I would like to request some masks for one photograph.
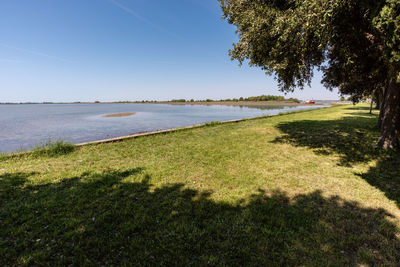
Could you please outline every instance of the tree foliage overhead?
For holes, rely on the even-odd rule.
[[[388,87],[389,83],[400,83],[400,0],[219,0],[226,19],[232,24],[236,26],[239,40],[230,51],[231,59],[237,59],[241,63],[248,59],[250,65],[261,67],[268,75],[275,74],[281,90],[287,92],[292,91],[297,87],[301,88],[310,83],[315,69],[321,70],[323,74],[323,83],[328,89],[339,88],[342,93],[358,96]],[[400,126],[400,114],[396,118]],[[393,114],[393,102],[392,109],[389,113]]]
[[[399,78],[400,52],[400,4],[398,0],[379,1],[373,0],[356,1],[351,0],[220,0],[225,16],[231,24],[236,25],[240,39],[229,53],[233,58],[242,62],[246,59],[250,59],[250,65],[260,66],[269,74],[276,73],[282,90],[292,90],[296,87],[303,87],[306,83],[310,83],[315,66],[320,67],[325,71],[327,84],[338,68],[352,71],[347,75],[354,75],[351,79],[360,80],[358,73],[369,73],[373,79],[386,65],[394,65],[390,71],[395,72]],[[332,85],[340,85],[343,79],[339,79]]]

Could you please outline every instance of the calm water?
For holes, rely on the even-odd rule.
[[[145,104],[34,104],[32,105],[0,105],[0,152],[13,152],[19,150],[27,150],[50,139],[55,140],[61,139],[74,143],[86,142],[125,135],[139,132],[180,127],[212,121],[221,121],[267,115],[272,115],[284,112],[305,109],[315,108],[319,106],[303,106],[295,107],[273,106],[254,107],[236,106],[205,106]],[[104,118],[103,115],[121,112],[137,112],[131,117]]]

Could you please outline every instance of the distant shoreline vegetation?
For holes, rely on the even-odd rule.
[[[150,100],[132,101],[109,101],[103,102],[99,101],[89,102],[83,102],[79,101],[73,102],[0,102],[0,104],[101,104],[124,103],[184,103],[189,102],[187,103],[200,102],[243,102],[265,102],[272,101],[278,102],[283,101],[297,103],[301,103],[300,99],[294,98],[290,98],[286,99],[284,96],[264,95],[258,96],[253,96],[245,98],[246,97],[234,98],[230,98],[217,100],[211,99],[198,100],[192,99],[174,99],[167,101]]]

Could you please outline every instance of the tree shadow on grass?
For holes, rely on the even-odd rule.
[[[365,180],[374,187],[378,188],[385,193],[386,197],[396,202],[397,205],[400,209],[400,152],[387,153],[388,154],[381,157],[375,166],[370,168],[368,172],[364,173],[359,173],[357,174]]]
[[[391,220],[391,215],[381,209],[362,208],[357,202],[349,202],[337,197],[326,198],[319,191],[290,198],[283,192],[276,192],[269,196],[260,191],[248,199],[232,204],[217,202],[210,198],[210,192],[202,192],[187,188],[182,184],[170,184],[154,188],[149,182],[149,178],[140,167],[123,172],[113,171],[98,173],[86,173],[79,177],[71,178],[55,183],[32,185],[28,182],[29,176],[36,174],[11,173],[0,176],[0,265],[198,265],[354,265],[358,264],[383,265],[396,265],[400,260],[400,241],[396,237],[398,230]]]
[[[376,124],[376,115],[370,115],[362,112],[362,115],[354,115],[335,120],[312,120],[292,121],[280,123],[277,128],[283,132],[283,136],[277,138],[272,142],[277,143],[288,143],[299,146],[312,148],[318,154],[322,154],[327,155],[336,153],[340,158],[339,165],[350,166],[355,163],[368,162],[374,159],[381,157],[384,152],[376,147],[379,134]]]
[[[376,145],[379,135],[379,131],[376,125],[377,119],[377,115],[372,115],[368,113],[369,109],[365,107],[350,107],[349,110],[358,110],[361,112],[345,114],[348,116],[338,120],[309,120],[286,122],[280,124],[276,127],[283,132],[283,136],[276,139],[272,142],[279,143],[289,143],[297,146],[308,147],[314,150],[318,154],[337,154],[340,158],[339,165],[350,166],[355,163],[366,163],[376,159],[377,164],[365,173],[357,174],[373,186],[378,188],[385,193],[388,198],[394,200],[400,208],[400,152],[390,151],[385,151],[377,148]]]
[[[355,110],[368,111],[369,113],[370,107],[367,107],[363,106],[365,107],[361,107],[359,106],[355,105],[351,107],[348,107],[345,109],[350,110]]]

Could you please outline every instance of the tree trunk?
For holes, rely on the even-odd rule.
[[[379,118],[378,124],[380,124],[381,132],[380,137],[378,143],[379,146],[386,149],[399,148],[400,146],[400,142],[399,138],[400,132],[400,83],[397,82],[396,79],[390,79],[389,83],[387,87],[384,91],[384,96],[382,100],[381,111]]]
[[[381,106],[382,98],[382,90],[384,89],[379,88],[375,91],[376,97],[375,95],[376,101],[376,109],[380,110]]]
[[[386,94],[388,90],[387,89],[387,84],[386,86],[382,88],[381,97],[380,111],[379,113],[377,126],[378,126],[379,129],[381,129],[382,123],[382,119],[385,112],[385,102]]]
[[[371,96],[370,109],[369,114],[372,114],[373,103],[373,99]]]

